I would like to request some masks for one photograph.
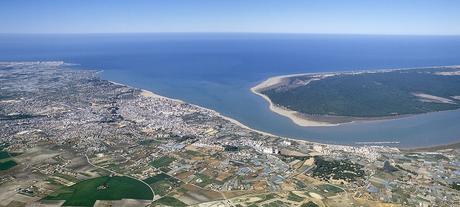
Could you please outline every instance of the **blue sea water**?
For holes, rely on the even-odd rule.
[[[103,78],[150,90],[162,95],[180,99],[209,108],[236,119],[250,127],[282,136],[328,143],[353,144],[360,142],[373,142],[392,141],[401,142],[396,146],[407,147],[416,147],[451,143],[460,141],[460,110],[425,114],[393,120],[378,121],[348,124],[331,127],[301,127],[294,124],[287,118],[271,112],[268,108],[268,103],[258,96],[249,92],[251,87],[271,76],[295,73],[412,67],[446,65],[460,65],[460,36],[387,36],[341,35],[269,34],[186,34],[165,33],[161,34],[68,34],[64,35],[50,34],[40,34],[22,35],[6,34],[0,35],[0,61],[11,61],[62,60],[67,62],[80,64],[82,68],[104,69]]]

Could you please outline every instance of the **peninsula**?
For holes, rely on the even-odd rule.
[[[378,120],[438,111],[460,109],[460,66],[444,66],[442,67],[434,67],[370,71],[300,74],[272,77],[252,88],[251,91],[261,96],[270,103],[270,109],[274,112],[290,118],[295,123],[302,126],[327,126],[356,121]]]

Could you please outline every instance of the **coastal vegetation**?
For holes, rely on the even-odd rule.
[[[308,115],[346,116],[353,117],[381,117],[399,115],[413,114],[456,109],[460,108],[460,81],[459,68],[426,68],[422,69],[412,69],[385,71],[335,74],[311,81],[314,77],[310,75],[287,77],[286,83],[260,90],[260,92],[269,97],[274,104]]]

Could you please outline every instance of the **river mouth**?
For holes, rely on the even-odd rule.
[[[132,76],[123,71],[104,71],[103,78],[113,80],[137,87],[153,91],[162,95],[183,100],[201,106],[215,110],[224,115],[237,120],[248,127],[280,136],[303,140],[332,144],[355,145],[380,145],[404,148],[426,147],[453,143],[459,141],[460,123],[460,110],[434,112],[409,116],[403,116],[393,119],[359,121],[333,126],[319,126],[304,127],[296,125],[288,118],[274,113],[269,109],[269,105],[263,98],[250,92],[249,88],[254,85],[254,82],[247,82],[243,85],[216,83],[190,80],[181,82],[176,79],[169,81],[180,85],[171,86],[171,83],[164,83],[147,76],[140,77],[136,75]]]
[[[170,36],[150,34],[136,35],[99,35],[22,35],[16,36],[0,35],[0,60],[6,61],[61,60],[70,63],[77,63],[83,68],[104,70],[102,78],[149,90],[161,95],[178,99],[215,110],[252,128],[281,136],[304,140],[326,143],[354,145],[369,142],[400,142],[390,146],[407,147],[419,147],[453,143],[460,141],[460,111],[445,111],[400,118],[393,120],[383,120],[323,127],[303,127],[295,125],[290,119],[271,112],[268,103],[260,97],[250,91],[251,87],[270,77],[285,74],[372,69],[387,69],[405,67],[416,67],[460,64],[460,37],[411,37],[324,35],[286,36],[253,35],[249,38],[239,35],[204,35],[200,38],[183,35]]]

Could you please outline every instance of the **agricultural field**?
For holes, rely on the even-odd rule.
[[[0,160],[3,159],[10,158],[10,154],[6,151],[0,150]]]
[[[17,163],[16,162],[12,160],[7,160],[9,161],[0,162],[0,170],[7,170],[17,165]]]
[[[0,171],[7,170],[17,165],[18,163],[14,160],[10,159],[13,157],[20,154],[16,153],[11,153],[3,149],[8,146],[4,144],[0,144]]]
[[[179,187],[182,183],[181,181],[166,174],[162,173],[159,174],[148,178],[143,181],[147,183],[153,188],[153,189],[155,193],[161,196],[165,195],[175,188]]]
[[[168,171],[167,166],[172,163],[172,162],[176,160],[176,159],[172,157],[164,156],[165,157],[161,157],[157,159],[156,159],[150,163],[151,166],[156,168],[161,169],[164,171]]]
[[[173,197],[167,196],[166,196],[156,200],[153,204],[153,206],[160,206],[164,205],[168,206],[181,207],[187,206],[186,204],[179,200]]]
[[[334,196],[339,193],[345,192],[343,190],[333,185],[329,184],[323,184],[316,187],[322,191],[322,194],[327,197]]]
[[[43,199],[46,200],[65,200],[63,206],[93,206],[96,200],[113,200],[130,199],[151,200],[153,197],[152,193],[148,186],[147,186],[141,182],[134,179],[122,176],[115,176],[113,177],[107,176],[91,179],[82,181],[69,187],[65,187],[60,189]]]

